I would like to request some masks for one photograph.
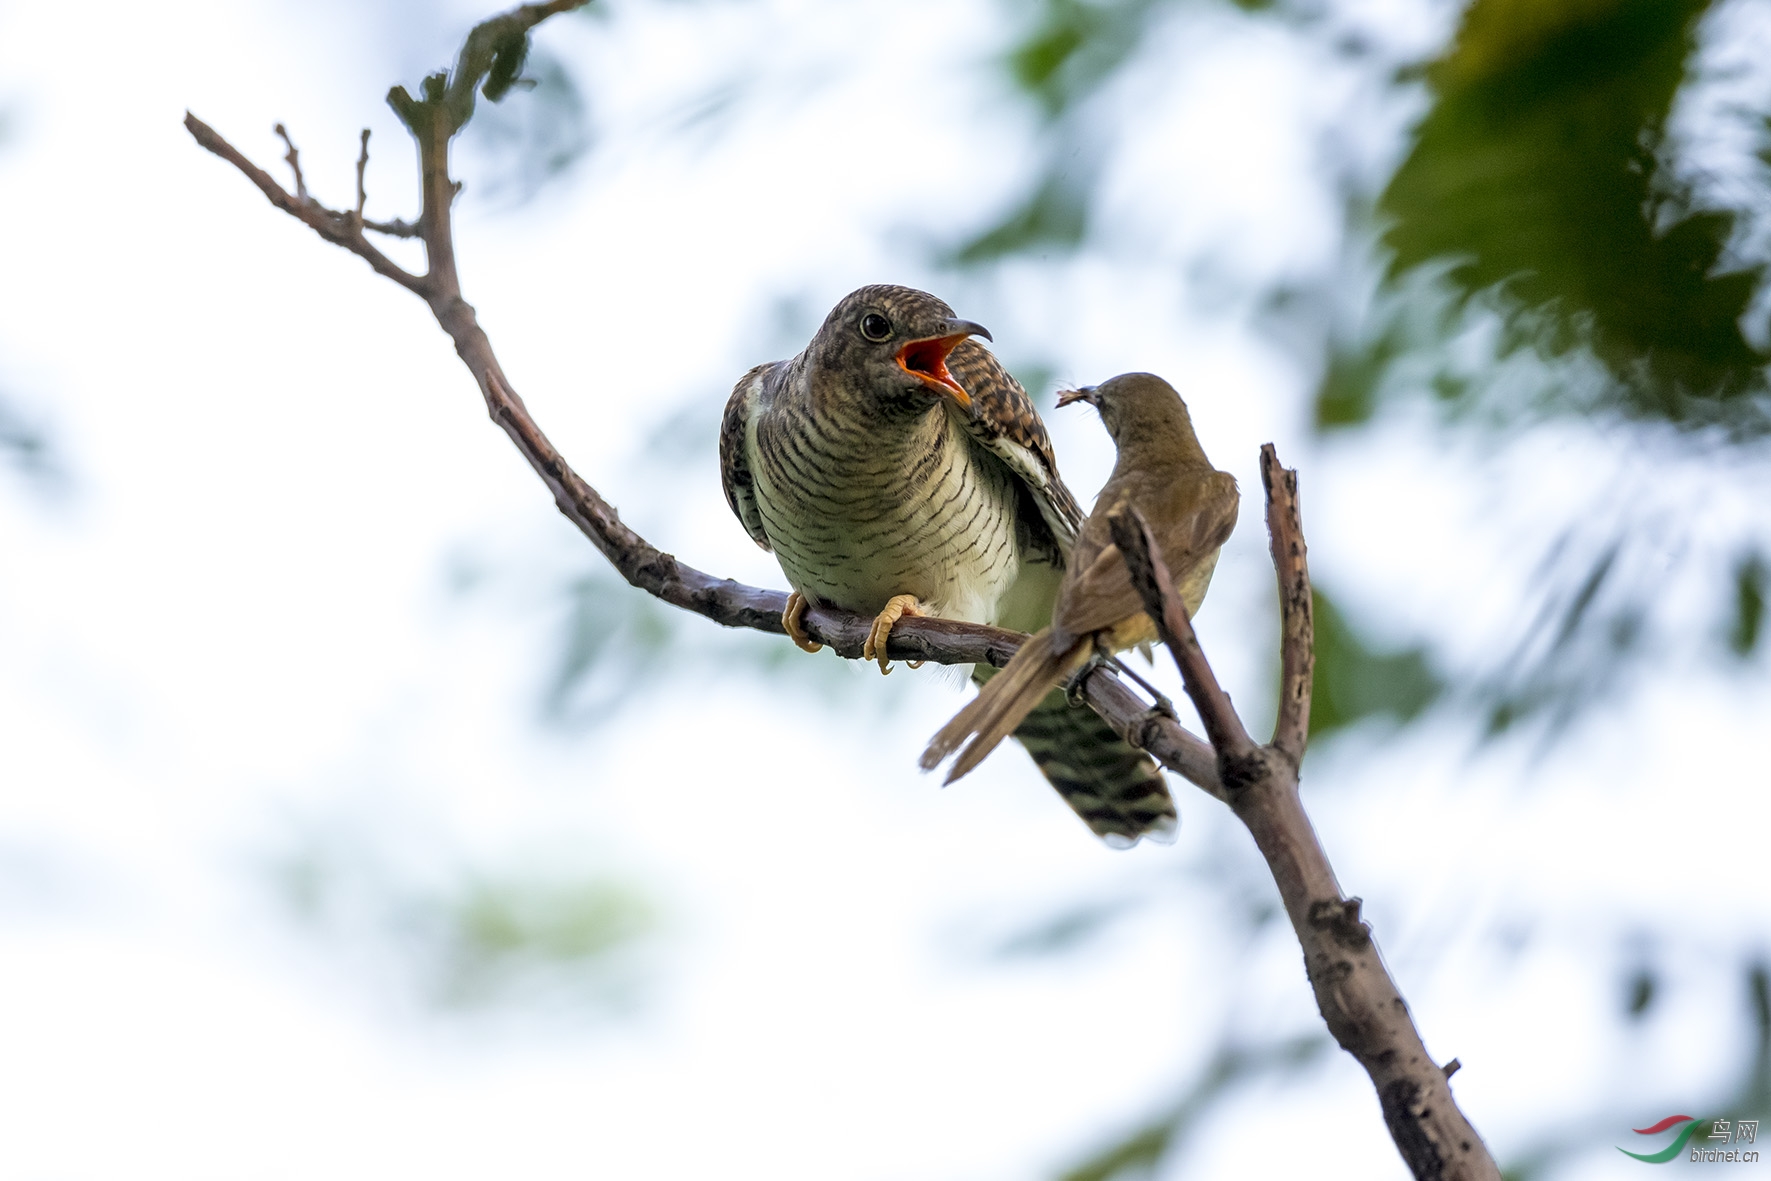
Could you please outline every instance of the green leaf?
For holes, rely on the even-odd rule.
[[[1475,0],[1452,49],[1426,72],[1435,102],[1415,133],[1413,147],[1381,198],[1393,279],[1428,264],[1440,267],[1459,298],[1494,297],[1508,319],[1501,351],[1530,346],[1549,359],[1583,348],[1600,361],[1614,379],[1613,403],[1628,414],[1682,420],[1693,415],[1692,399],[1724,399],[1759,386],[1765,357],[1746,341],[1739,324],[1761,276],[1761,267],[1726,270],[1723,251],[1735,231],[1732,213],[1692,210],[1685,194],[1665,174],[1655,153],[1693,48],[1695,28],[1713,0]]]
[[[508,198],[518,202],[532,198],[549,182],[559,177],[587,152],[593,142],[585,100],[570,70],[556,57],[540,49],[526,54],[526,76],[514,83],[525,92],[520,100],[481,107],[461,138],[464,171],[470,169],[470,187],[484,199]]]
[[[1734,617],[1727,638],[1728,645],[1735,654],[1743,658],[1751,655],[1757,646],[1762,633],[1765,609],[1767,566],[1764,557],[1754,550],[1739,560],[1734,573]]]
[[[1315,425],[1321,429],[1349,426],[1367,422],[1376,410],[1384,378],[1406,348],[1393,321],[1370,339],[1362,342],[1331,344],[1314,403]]]
[[[1119,0],[1107,3],[1089,3],[1082,0],[1045,0],[1035,6],[1035,21],[1005,57],[1005,65],[1013,83],[1038,102],[1046,116],[1054,119],[1068,112],[1125,63],[1137,47],[1144,33],[1146,16],[1155,5],[1155,0]]]
[[[1118,1141],[1060,1175],[1063,1181],[1114,1181],[1119,1178],[1150,1175],[1179,1143],[1198,1130],[1216,1103],[1238,1087],[1263,1076],[1298,1070],[1320,1056],[1332,1043],[1320,1033],[1249,1046],[1227,1042],[1221,1044],[1193,1082],[1165,1113],[1139,1126]]]
[[[514,30],[501,37],[492,47],[492,58],[481,92],[488,100],[499,102],[517,81],[528,55],[530,42],[526,30]]]
[[[1110,1149],[1062,1175],[1062,1181],[1106,1181],[1133,1174],[1150,1174],[1166,1154],[1174,1134],[1173,1119],[1165,1117],[1137,1130]]]
[[[1044,177],[1024,203],[1005,216],[999,223],[946,253],[941,261],[947,265],[970,266],[1043,248],[1070,250],[1079,245],[1086,231],[1089,190],[1083,172],[1072,159],[1068,167],[1055,169]]]
[[[634,937],[649,926],[649,910],[626,888],[602,880],[538,881],[480,879],[472,882],[450,907],[455,951],[460,960],[483,972],[497,965],[527,960],[571,964],[597,957]]]
[[[1652,969],[1644,966],[1636,969],[1627,981],[1625,1007],[1626,1015],[1632,1020],[1639,1020],[1646,1016],[1658,994],[1658,977]]]

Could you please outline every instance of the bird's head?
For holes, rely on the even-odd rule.
[[[978,323],[956,318],[950,306],[933,295],[907,287],[877,284],[856,290],[835,306],[807,349],[807,360],[817,374],[836,374],[845,385],[889,405],[920,407],[947,398],[969,414],[972,408],[970,395],[947,369],[946,358],[964,340],[976,334],[990,340],[990,333]]]
[[[1192,431],[1188,411],[1179,394],[1167,381],[1153,374],[1136,372],[1116,376],[1096,386],[1087,386],[1062,392],[1055,403],[1060,407],[1083,401],[1096,407],[1108,432],[1119,446],[1139,439],[1164,436],[1179,430],[1191,437]]]

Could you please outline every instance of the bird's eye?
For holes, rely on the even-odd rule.
[[[892,334],[892,327],[890,321],[884,316],[876,312],[870,312],[863,316],[860,322],[861,333],[868,339],[874,341],[884,341]]]

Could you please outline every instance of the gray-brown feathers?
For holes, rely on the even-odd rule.
[[[897,286],[860,288],[837,304],[804,352],[789,360],[755,367],[738,383],[726,408],[720,436],[721,468],[728,503],[757,543],[775,553],[794,588],[808,599],[859,612],[875,613],[896,594],[914,594],[931,615],[995,624],[1021,578],[1046,568],[1045,611],[1082,516],[1057,472],[1050,441],[1026,392],[976,339],[957,339],[980,330],[932,295]],[[926,340],[949,340],[942,367],[929,357],[918,360],[930,373],[913,372],[904,361],[906,350]]]
[[[1045,626],[1082,522],[1080,508],[1058,474],[1050,439],[1027,393],[975,337],[984,331],[929,294],[900,287],[862,287],[838,303],[805,350],[792,359],[754,367],[739,381],[727,405],[719,436],[722,480],[730,506],[754,540],[773,553],[802,599],[875,616],[900,596],[913,596],[920,614],[1033,630]],[[1104,838],[1133,840],[1168,798],[1155,763],[1055,697],[1055,711],[1030,718],[1022,740],[1055,787]]]
[[[1149,521],[1190,614],[1199,610],[1219,551],[1235,526],[1238,496],[1233,478],[1212,468],[1200,447],[1183,402],[1168,383],[1150,374],[1127,374],[1065,399],[1095,403],[1119,451],[1115,468],[1079,535],[1055,603],[1050,627],[1031,637],[1008,665],[982,688],[979,695],[934,736],[920,760],[926,770],[958,751],[948,782],[966,774],[1046,701],[1053,688],[1082,668],[1098,648],[1118,651],[1153,640],[1156,634],[1111,537],[1109,517],[1134,504]]]

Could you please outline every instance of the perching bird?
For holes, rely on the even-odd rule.
[[[1060,396],[1059,407],[1083,400],[1096,406],[1118,450],[1117,462],[1077,540],[1048,627],[1032,637],[998,675],[931,740],[920,761],[928,771],[966,743],[946,778],[949,783],[970,771],[1052,691],[1082,669],[1096,652],[1108,653],[1156,641],[1157,633],[1111,534],[1110,517],[1132,505],[1145,516],[1190,616],[1199,611],[1221,548],[1234,529],[1239,499],[1234,478],[1213,468],[1198,442],[1185,403],[1167,381],[1148,373],[1130,373]]]
[[[753,367],[738,383],[725,410],[720,442],[723,483],[731,507],[758,545],[774,552],[793,590],[782,622],[799,647],[816,652],[800,625],[807,604],[823,604],[876,617],[863,653],[887,670],[886,644],[892,625],[907,613],[1033,630],[1045,625],[1083,514],[1058,474],[1048,435],[1025,391],[974,337],[990,334],[927,292],[882,284],[854,291],[834,308],[805,350],[793,359]],[[1099,717],[1057,695],[1025,719],[1017,735],[1055,788],[1100,836],[1128,845],[1145,831],[1173,829],[1174,808],[1155,763],[1119,739]]]

